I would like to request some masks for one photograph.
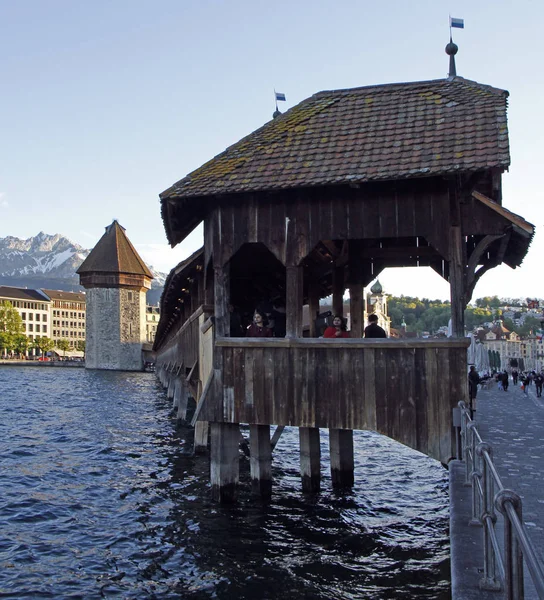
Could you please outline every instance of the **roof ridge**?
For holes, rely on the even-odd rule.
[[[324,90],[316,93],[309,98],[318,97],[322,95],[341,94],[353,92],[372,91],[388,91],[396,88],[399,89],[409,87],[413,87],[428,86],[434,84],[461,83],[480,88],[489,90],[500,94],[505,93],[509,95],[509,91],[485,84],[469,79],[458,76],[445,78],[406,82],[395,82],[380,84],[375,84],[364,86],[359,86],[351,88],[344,88],[328,90]]]

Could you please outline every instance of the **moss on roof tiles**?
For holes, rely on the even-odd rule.
[[[433,175],[459,169],[474,170],[496,165],[506,168],[509,164],[506,112],[507,92],[460,78],[444,80],[375,86],[347,90],[325,91],[314,95],[244,138],[161,194],[161,198],[186,198],[243,191],[256,191],[293,186],[306,186],[378,179],[391,179],[424,174]],[[474,161],[471,150],[484,143],[485,147]],[[338,151],[342,157],[342,162],[334,163]],[[424,155],[416,150],[425,148]],[[406,151],[411,153],[407,162]]]

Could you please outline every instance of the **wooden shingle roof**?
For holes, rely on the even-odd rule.
[[[115,219],[110,226],[106,227],[106,231],[88,256],[80,266],[77,272],[80,275],[97,272],[106,273],[119,273],[135,275],[142,275],[153,280],[153,275],[139,255],[131,243],[126,235],[125,230]]]
[[[161,200],[302,187],[398,179],[482,170],[491,168],[506,169],[510,162],[506,114],[508,92],[458,77],[440,80],[382,85],[317,93],[249,135],[179,181],[161,194]]]

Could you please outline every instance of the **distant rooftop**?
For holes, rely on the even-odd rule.
[[[79,292],[71,292],[58,290],[54,290],[42,289],[42,290],[47,296],[53,300],[63,300],[77,302],[86,302],[86,297],[85,293]]]
[[[0,286],[0,300],[11,299],[31,301],[47,302],[50,300],[42,293],[36,289],[32,289],[4,286]]]

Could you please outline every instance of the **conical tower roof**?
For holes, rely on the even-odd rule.
[[[124,229],[115,219],[111,225],[107,226],[104,234],[76,272],[81,276],[96,272],[138,275],[153,279],[153,275],[129,240]]]

